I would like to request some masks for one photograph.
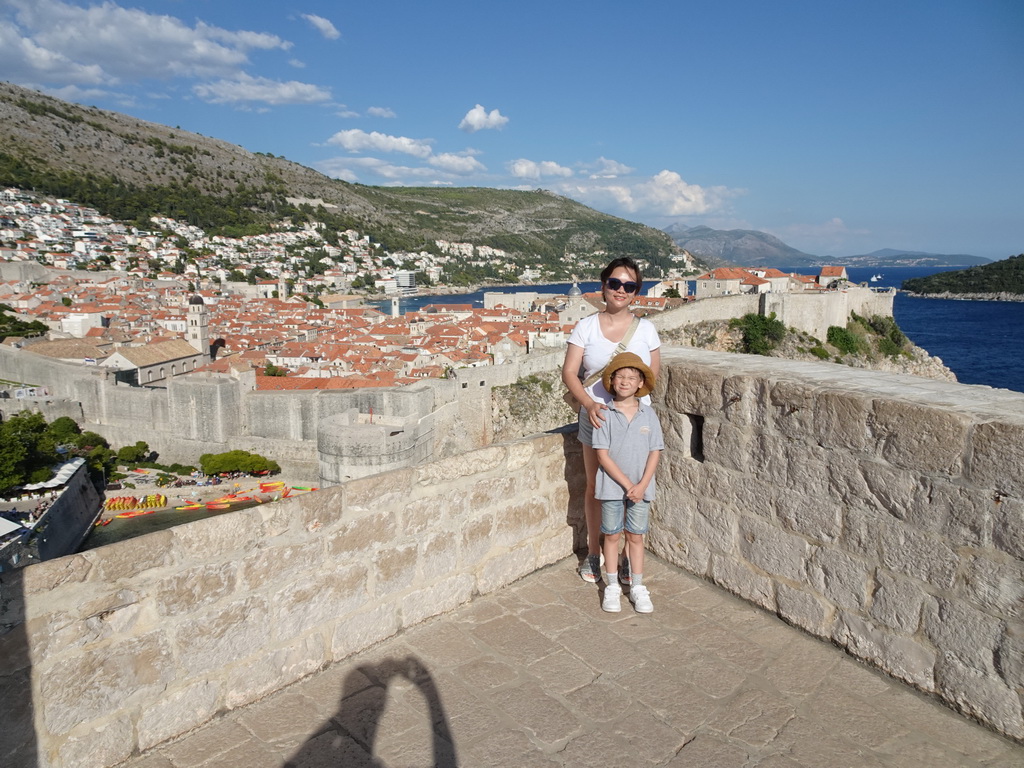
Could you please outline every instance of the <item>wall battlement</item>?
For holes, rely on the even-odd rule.
[[[1024,740],[1024,453],[1024,394],[819,364],[674,348],[663,351],[663,381],[655,401],[665,427],[667,451],[661,467],[649,545],[656,554],[749,600],[1018,740]],[[28,717],[12,718],[5,737],[34,743],[41,765],[108,766],[277,689],[399,631],[568,556],[580,539],[582,461],[573,431],[569,429],[470,451],[450,458],[354,480],[291,500],[213,518],[0,575],[0,655],[10,660],[3,690],[29,690]]]

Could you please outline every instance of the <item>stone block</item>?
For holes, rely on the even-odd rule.
[[[392,602],[368,605],[366,610],[350,613],[337,622],[331,640],[331,651],[334,661],[338,661],[396,634],[400,628],[397,605]]]
[[[1008,735],[1019,740],[1024,739],[1024,715],[1020,696],[997,676],[980,671],[972,666],[964,664],[957,657],[943,654],[936,670],[937,686],[941,696],[962,711],[986,722]]]
[[[882,523],[877,512],[854,507],[845,507],[843,517],[843,527],[839,542],[840,547],[845,551],[857,556],[870,560],[876,560],[879,556]]]
[[[264,536],[262,515],[257,507],[203,519],[172,528],[165,532],[173,538],[168,547],[173,549],[177,563],[195,563],[212,560],[220,560],[237,553],[254,549]]]
[[[926,582],[939,589],[950,589],[953,585],[959,565],[959,557],[940,537],[924,532],[895,520],[881,522],[879,528],[881,563],[883,567]]]
[[[1011,496],[1019,499],[1024,498],[1024,451],[1020,450],[1024,442],[1024,423],[993,422],[976,424],[971,436],[969,456],[966,472],[968,478],[974,486],[997,490],[1001,496]]]
[[[172,551],[174,539],[174,531],[185,529],[205,521],[180,526],[172,530],[161,531],[137,537],[87,551],[81,555],[93,564],[89,577],[90,581],[99,581],[108,585],[121,580],[133,579],[146,570],[168,566],[174,562]]]
[[[923,606],[928,596],[919,581],[877,570],[876,575],[876,584],[870,608],[870,615],[874,620],[891,629],[907,635],[914,635],[921,624]]]
[[[860,612],[865,606],[872,581],[873,566],[869,563],[857,559],[836,548],[820,547],[815,550],[807,569],[807,582],[828,600],[838,607]]]
[[[1019,689],[1024,688],[1024,624],[1011,622],[1007,626],[996,650],[995,665],[1000,676],[1010,687]]]
[[[912,639],[889,632],[854,614],[844,611],[839,614],[834,627],[832,637],[833,641],[846,648],[853,654],[874,664],[889,674],[927,691],[935,691],[935,676],[936,654],[934,650]]]
[[[50,764],[66,768],[92,768],[116,765],[128,759],[134,750],[135,740],[131,722],[127,717],[106,722],[86,732],[69,737],[59,748],[57,761]],[[39,765],[46,764],[40,761]]]
[[[21,569],[19,590],[23,595],[49,594],[65,584],[79,584],[87,580],[94,564],[82,554],[75,554],[27,566]],[[10,579],[9,574],[4,574],[4,580]]]
[[[332,625],[337,618],[364,605],[369,599],[366,569],[361,565],[350,565],[323,573],[315,572],[294,583],[274,590],[270,610],[270,623],[273,628],[273,637],[279,641],[288,641],[322,626]],[[266,623],[267,616],[259,617]],[[415,571],[415,562],[409,569]]]
[[[241,587],[251,590],[255,590],[267,585],[286,583],[304,571],[322,569],[325,565],[326,559],[324,539],[318,535],[309,540],[297,543],[287,543],[268,539],[257,549],[247,554],[239,564],[239,582]]]
[[[954,658],[960,663],[986,674],[995,674],[994,663],[995,650],[1002,636],[1002,622],[968,605],[962,601],[940,597],[929,599],[924,608],[924,633],[945,657]]]
[[[322,488],[316,493],[304,494],[278,502],[288,525],[287,529],[299,534],[322,530],[331,530],[350,514],[346,502],[348,493],[346,486],[332,488]],[[284,531],[273,534],[280,535]],[[268,529],[267,536],[271,535]]]
[[[234,665],[225,670],[225,681],[223,687],[223,707],[234,709],[258,700],[269,693],[279,690],[321,669],[332,661],[324,640],[320,634],[309,634],[283,647],[259,649],[258,655],[246,659],[244,663]]]
[[[190,730],[210,720],[218,709],[219,688],[216,683],[209,681],[200,681],[182,689],[163,693],[158,700],[140,711],[137,723],[138,743],[140,751],[144,751],[160,743]]]
[[[768,573],[798,582],[803,581],[806,561],[809,553],[809,545],[803,538],[788,533],[767,523],[759,518],[744,515],[738,518],[738,538],[740,552],[750,563]]]
[[[873,402],[873,410],[868,422],[879,455],[895,467],[918,472],[932,472],[955,476],[963,471],[963,460],[972,423],[970,418],[949,408],[940,408],[901,400],[877,398]]]
[[[816,393],[805,383],[783,380],[769,381],[767,388],[768,422],[762,422],[762,426],[771,427],[780,434],[794,440],[805,441],[813,434],[816,415]]]
[[[374,556],[371,569],[373,575],[372,594],[379,599],[407,588],[416,580],[418,559],[418,546],[414,543],[381,547]]]
[[[489,478],[477,481],[470,486],[467,496],[467,503],[469,511],[478,512],[490,509],[511,499],[524,490],[534,487],[533,483],[522,483],[519,477],[506,476],[498,478]]]
[[[470,600],[473,596],[474,580],[471,575],[455,573],[446,579],[434,583],[427,587],[404,596],[399,603],[401,626],[407,628],[434,616],[453,610],[460,605]]]
[[[866,461],[861,463],[861,470],[869,496],[869,501],[877,508],[900,520],[907,520],[915,507],[920,505],[921,498],[926,492],[919,475],[896,468],[882,462]],[[932,529],[936,530],[941,526],[933,524]]]
[[[498,445],[473,451],[419,466],[410,471],[415,473],[415,481],[418,485],[432,487],[463,478],[477,476],[504,467],[506,459],[506,450],[504,446]]]
[[[776,608],[778,615],[788,622],[814,635],[828,637],[835,613],[834,607],[812,593],[779,581],[775,586]]]
[[[523,545],[509,551],[490,555],[481,565],[476,576],[476,589],[479,594],[488,594],[521,578],[537,568],[536,557],[532,547]]]
[[[707,419],[704,424],[703,440],[705,461],[736,472],[749,472],[755,465],[756,451],[752,432],[746,428],[716,420]]]
[[[156,611],[163,616],[174,616],[191,612],[203,606],[208,605],[232,594],[236,589],[238,566],[232,562],[224,562],[186,568],[157,581],[155,585]]]
[[[267,599],[261,596],[253,596],[220,606],[216,606],[188,617],[177,625],[175,633],[175,644],[178,649],[179,666],[195,676],[216,670],[250,657],[268,644],[271,638],[271,624],[267,619],[271,609]]]
[[[1019,560],[1024,560],[1024,500],[1019,498],[1001,497],[993,506],[992,540],[995,547]]]
[[[726,554],[735,553],[737,546],[738,516],[731,510],[724,508],[714,500],[704,499],[698,501],[692,520],[692,531],[693,535],[711,549]]]
[[[704,577],[709,574],[712,554],[706,544],[692,537],[673,532],[667,531],[659,527],[652,527],[651,532],[646,539],[645,543],[649,550],[673,564],[691,573]]]
[[[764,405],[762,388],[767,386],[766,382],[755,376],[740,374],[727,376],[722,382],[717,402],[712,401],[710,410],[718,411],[726,421],[739,425],[760,424],[765,423]]]
[[[759,573],[744,563],[721,555],[713,554],[711,558],[710,576],[714,582],[731,592],[763,608],[774,611],[776,607],[774,585],[771,579]]]
[[[560,510],[556,512],[544,497],[534,496],[525,501],[510,507],[501,508],[495,515],[496,519],[494,535],[494,545],[502,547],[512,547],[525,540],[564,523],[565,518]]]
[[[856,393],[834,392],[819,392],[814,402],[814,418],[811,427],[811,432],[817,444],[827,449],[839,449],[843,451],[861,452],[868,444],[869,434],[867,423],[871,408],[871,401]]]
[[[412,469],[398,469],[346,481],[344,485],[345,516],[347,519],[350,509],[354,512],[388,506],[396,502],[406,501],[410,498],[417,473]]]
[[[941,478],[929,478],[924,481],[925,491],[911,507],[907,521],[924,530],[936,532],[948,540],[950,546],[988,547],[992,545],[993,510],[994,504],[993,497],[984,493],[979,493],[978,489],[957,484]]]
[[[418,499],[407,504],[401,509],[398,517],[400,522],[398,526],[399,532],[405,535],[418,536],[448,522],[450,518],[461,518],[465,513],[464,508],[461,502],[465,497],[461,494],[452,494],[453,498],[446,498],[439,495]]]
[[[960,592],[967,600],[988,612],[1003,619],[1024,620],[1024,563],[1018,561],[1002,562],[981,556],[970,556],[965,559]]]
[[[108,717],[111,713],[121,710],[129,699],[146,700],[159,694],[175,676],[175,665],[167,638],[161,633],[150,634],[99,647],[65,658],[50,666],[38,665],[34,668],[41,696],[40,706],[46,729],[52,734],[58,735],[67,733],[80,724]]]
[[[394,514],[388,510],[363,513],[359,517],[346,521],[342,528],[328,536],[327,547],[329,558],[334,558],[355,553],[362,555],[371,553],[380,547],[386,545],[395,540],[397,532],[397,523]]]
[[[837,541],[842,531],[842,507],[826,495],[808,495],[797,491],[779,493],[776,505],[776,515],[784,527],[809,539],[821,543],[829,543]]]
[[[448,532],[438,532],[420,537],[418,560],[420,564],[420,577],[422,581],[428,583],[459,571],[458,548],[458,539],[457,534]]]
[[[869,490],[860,466],[861,460],[858,455],[839,451],[832,451],[828,456],[828,489],[827,493],[829,497],[850,508],[859,509],[866,511],[874,510],[876,506],[873,496]]]
[[[535,464],[539,458],[538,453],[542,454],[551,450],[551,445],[545,445],[539,440],[520,440],[507,445],[506,469],[510,473],[517,473]]]
[[[662,372],[663,378],[667,373],[671,384],[663,390],[663,401],[665,408],[673,412],[686,413],[705,414],[713,412],[721,406],[722,375],[713,369],[681,364],[671,364],[665,366]]]
[[[550,535],[543,536],[536,544],[536,555],[538,569],[560,561],[573,554],[575,546],[573,531],[570,527],[566,526]]]
[[[493,513],[477,513],[466,521],[461,528],[460,563],[461,568],[471,567],[482,559],[493,546],[492,537],[495,524],[495,518]]]

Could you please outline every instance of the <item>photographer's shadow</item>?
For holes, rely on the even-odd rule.
[[[431,674],[418,658],[410,656],[405,658],[387,658],[375,664],[360,665],[346,675],[338,710],[315,737],[309,738],[285,764],[285,768],[383,768],[387,765],[432,766],[439,768],[457,768],[456,750],[439,692]],[[386,711],[390,730],[385,733],[380,730]],[[412,683],[412,687],[403,685],[403,680]]]

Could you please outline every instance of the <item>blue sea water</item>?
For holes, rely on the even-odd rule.
[[[1024,392],[1024,302],[962,301],[913,297],[899,292],[894,299],[894,316],[898,325],[913,342],[939,358],[953,371],[961,383],[978,384]],[[855,283],[866,282],[875,287],[900,287],[905,279],[960,269],[964,267],[879,267],[848,269],[849,278]],[[414,311],[432,303],[462,303],[482,307],[484,294],[484,290],[456,295],[403,297],[400,303],[400,312]],[[545,293],[565,294],[572,285],[568,283],[538,286],[517,286],[487,290],[510,292],[535,291]],[[598,290],[599,282],[580,282],[579,287],[585,292]],[[812,274],[815,269],[779,267],[785,271]],[[385,311],[389,311],[389,301],[377,304]],[[876,275],[880,278],[873,282],[869,279]]]
[[[968,301],[914,297],[898,292],[894,302],[894,317],[901,330],[916,344],[941,359],[955,374],[959,383],[978,384],[1024,392],[1024,302]],[[942,272],[959,270],[964,267],[927,268],[915,267],[884,267],[875,269],[857,268],[847,270],[853,282],[868,281],[872,275],[881,275],[881,279],[870,284],[877,287],[888,286],[899,288],[904,280]]]

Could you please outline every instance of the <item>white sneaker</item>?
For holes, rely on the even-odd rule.
[[[652,613],[654,609],[648,590],[646,586],[640,585],[631,587],[629,594],[629,599],[638,613]]]
[[[622,593],[621,587],[617,584],[610,584],[605,589],[602,604],[602,609],[607,612],[621,612],[621,607],[620,600]]]

